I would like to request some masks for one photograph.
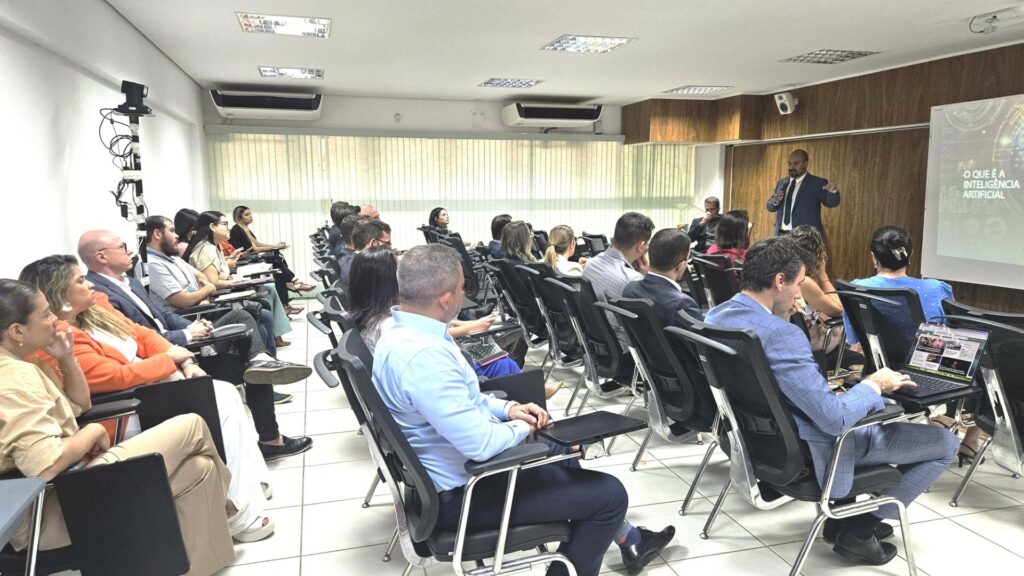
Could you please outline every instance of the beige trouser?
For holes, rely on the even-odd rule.
[[[174,498],[182,535],[191,565],[188,576],[211,575],[234,560],[233,543],[228,531],[227,520],[228,501],[226,495],[231,475],[218,455],[205,422],[198,415],[188,414],[175,417],[111,448],[91,461],[87,467],[113,463],[134,457],[159,452],[163,457],[172,494]],[[40,540],[40,550],[54,549],[70,545],[70,541],[56,495],[51,492],[45,500]],[[27,546],[28,527],[26,523],[11,542],[17,550]]]

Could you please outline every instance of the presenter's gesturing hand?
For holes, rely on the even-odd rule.
[[[775,205],[780,205],[784,199],[785,193],[785,187],[777,191],[772,195],[771,200]]]
[[[834,193],[838,191],[838,189],[834,183],[830,180],[829,181],[828,180],[823,188],[824,190],[830,193]]]

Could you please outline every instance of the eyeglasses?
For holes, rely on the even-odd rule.
[[[122,243],[117,246],[106,247],[101,249],[97,251],[97,253],[105,251],[105,250],[118,249],[122,250],[125,254],[131,253],[131,251],[126,243]]]
[[[219,221],[217,222],[217,226],[227,226],[230,224],[225,220],[223,221]]]

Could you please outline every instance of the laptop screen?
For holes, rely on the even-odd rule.
[[[911,350],[907,365],[919,371],[931,373],[963,382],[968,384],[972,381],[989,335],[989,331],[955,328],[926,322],[920,325],[915,336],[914,348]]]

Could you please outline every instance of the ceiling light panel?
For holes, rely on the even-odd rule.
[[[542,50],[571,52],[582,53],[606,53],[612,51],[636,40],[636,38],[606,37],[592,36],[565,35],[542,47]]]
[[[687,85],[664,91],[665,94],[688,95],[704,95],[717,93],[732,89],[732,86],[715,86],[693,85]]]
[[[327,18],[298,17],[255,14],[246,12],[236,12],[240,24],[244,32],[264,33],[322,38],[328,38],[331,26],[331,19]]]
[[[511,78],[491,78],[479,85],[481,87],[505,88],[522,89],[529,89],[544,81],[542,80],[521,79]]]
[[[324,70],[315,68],[279,67],[271,66],[259,66],[259,70],[262,77],[267,78],[296,79],[294,80],[322,80],[324,76]]]
[[[825,64],[834,64],[873,55],[880,52],[828,49],[822,49],[804,54],[783,59],[779,62],[798,63]]]

